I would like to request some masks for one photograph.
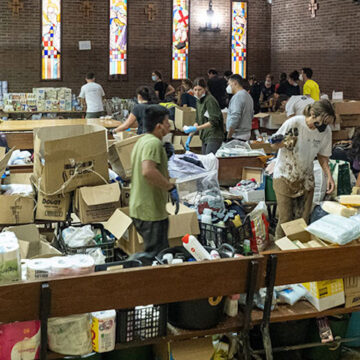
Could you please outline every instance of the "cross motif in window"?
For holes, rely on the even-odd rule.
[[[317,2],[316,4],[316,0],[310,0],[309,7],[309,11],[311,11],[311,17],[314,18],[316,17],[316,12],[318,9],[319,8]]]
[[[84,17],[90,17],[90,13],[94,10],[93,4],[88,0],[84,0],[80,6],[80,9],[83,13]]]
[[[19,15],[21,9],[22,10],[24,7],[22,1],[18,0],[12,0],[7,4],[9,4],[9,8],[12,10],[12,14],[15,15]]]
[[[149,3],[145,9],[145,14],[149,15],[148,16],[148,20],[151,21],[155,20],[155,17],[157,13],[157,11],[154,4],[150,3]]]

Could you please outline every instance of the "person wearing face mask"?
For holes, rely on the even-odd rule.
[[[266,77],[265,81],[262,85],[261,87],[260,100],[259,99],[262,113],[263,112],[268,112],[271,107],[271,101],[272,97],[275,92],[275,87],[272,82],[273,82],[273,76],[269,73]]]
[[[191,80],[189,79],[184,79],[181,86],[182,88],[182,92],[180,98],[180,106],[184,106],[191,107],[196,109],[196,99],[194,95],[193,88],[193,84]]]
[[[335,187],[334,181],[332,177],[329,165],[329,158],[332,153],[332,133],[329,124],[334,123],[335,119],[335,112],[331,103],[327,100],[322,100],[306,106],[303,115],[293,117],[285,122],[275,135],[280,135],[285,138],[279,143],[272,145],[274,149],[279,149],[275,165],[273,177],[273,186],[277,200],[277,206],[279,215],[276,236],[277,240],[285,235],[281,227],[281,224],[291,221],[301,216],[308,222],[313,203],[314,187],[313,161],[317,158],[327,178],[327,194],[332,193]]]
[[[222,144],[224,137],[224,133],[223,116],[221,110],[217,101],[208,91],[206,82],[204,78],[197,78],[194,82],[194,94],[197,99],[196,122],[194,126],[184,127],[184,132],[187,134],[195,133],[199,131],[202,142],[202,154],[205,155],[211,153],[215,154]]]
[[[175,93],[175,91],[174,87],[166,83],[162,80],[162,74],[158,71],[156,70],[152,72],[152,81],[155,82],[154,89],[158,98],[162,101],[166,99]]]
[[[229,104],[226,124],[227,136],[227,140],[236,139],[247,141],[251,138],[252,121],[254,114],[254,105],[252,97],[244,88],[244,79],[240,75],[234,74],[229,77],[227,91],[229,94],[233,94]]]
[[[145,253],[134,254],[130,259],[140,259],[147,264],[151,264],[154,257],[162,250],[169,247],[168,240],[168,228],[169,224],[166,206],[169,195],[175,208],[175,215],[179,210],[179,197],[175,185],[169,181],[167,156],[162,143],[162,139],[170,132],[169,113],[167,109],[159,105],[150,105],[146,111],[144,122],[145,135],[140,138],[136,143],[132,152],[131,158],[132,168],[132,178],[130,200],[129,208],[131,217],[137,231],[142,237],[144,241]]]
[[[303,95],[307,95],[314,99],[317,102],[320,98],[320,92],[319,85],[314,81],[312,79],[313,72],[311,68],[303,68],[301,73],[299,79],[304,82],[303,91]]]
[[[144,132],[143,128],[143,124],[145,116],[146,109],[148,108],[150,104],[158,104],[158,99],[153,89],[147,86],[142,86],[137,89],[136,92],[138,104],[136,104],[125,122],[112,131],[115,134],[121,132],[133,127],[137,127],[137,134],[139,135]]]

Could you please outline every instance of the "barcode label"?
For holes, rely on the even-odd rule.
[[[63,212],[59,210],[49,211],[48,209],[46,212],[45,210],[45,215],[49,217],[61,217],[63,216]]]
[[[328,294],[328,289],[326,286],[325,288],[319,289],[319,293],[320,297],[327,296]]]

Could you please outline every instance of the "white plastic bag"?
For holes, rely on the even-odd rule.
[[[360,237],[360,222],[350,218],[346,218],[342,216],[329,214],[325,216],[318,220],[313,223],[306,228],[306,232],[307,231],[323,240],[340,245],[344,245]]]
[[[77,227],[69,227],[63,230],[62,232],[62,236],[66,244],[71,247],[80,247],[85,246],[93,242],[95,235],[91,227],[91,225],[85,225],[87,226]]]

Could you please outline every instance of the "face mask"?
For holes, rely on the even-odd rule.
[[[320,125],[316,122],[315,124],[314,122],[314,125],[320,133],[324,132],[326,129],[327,125],[323,123]]]
[[[153,75],[152,77],[152,81],[154,81],[154,83],[157,79],[157,76]]]
[[[299,80],[302,81],[303,81],[303,75],[301,73],[299,76]]]
[[[207,95],[205,93],[203,94],[199,97],[196,95],[194,96],[199,100]]]
[[[226,91],[228,94],[232,94],[233,93],[231,85],[228,85],[226,89]]]

